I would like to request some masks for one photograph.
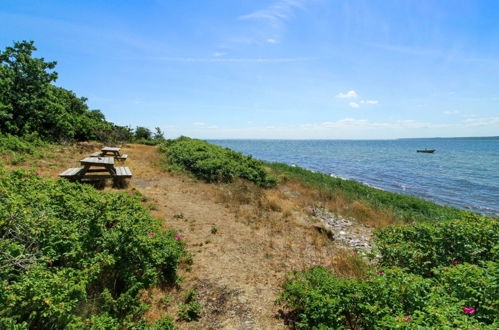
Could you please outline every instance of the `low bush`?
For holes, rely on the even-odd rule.
[[[197,320],[200,316],[202,310],[202,306],[200,304],[197,300],[197,292],[193,289],[189,289],[185,295],[184,299],[184,303],[180,304],[178,313],[180,318],[187,321],[192,321]]]
[[[378,251],[376,266],[383,269],[354,279],[335,276],[325,268],[317,267],[305,272],[294,273],[284,285],[279,302],[292,311],[292,318],[298,328],[370,329],[379,328],[464,328],[497,329],[499,324],[499,223],[497,219],[477,216],[434,223],[418,223],[408,226],[387,227],[376,232],[375,239]]]
[[[459,271],[442,270],[436,278],[427,278],[396,268],[385,269],[362,279],[339,278],[326,269],[319,266],[308,271],[296,273],[284,284],[279,303],[292,310],[296,327],[307,329],[382,329],[405,328],[464,328],[496,329],[499,324],[497,309],[497,284],[490,290],[484,290],[475,296],[464,296],[459,293],[460,288],[453,285],[452,280],[465,281],[467,275],[460,275]],[[497,273],[497,264],[489,264],[486,269],[476,270],[476,274],[483,273]],[[477,290],[485,288],[493,279],[474,286]],[[474,300],[479,296],[480,303]]]
[[[197,178],[203,179],[209,182],[231,182],[236,178],[242,178],[252,182],[263,187],[271,187],[275,186],[277,182],[276,178],[269,176],[264,167],[262,162],[254,159],[250,156],[246,156],[241,153],[237,152],[199,140],[186,137],[181,137],[174,140],[168,140],[160,146],[160,151],[165,154],[169,163],[174,166],[180,167],[189,171],[194,174]]]
[[[0,168],[0,328],[51,328],[114,328],[130,326],[148,306],[139,302],[141,290],[160,282],[166,283],[174,281],[177,265],[183,253],[183,242],[175,240],[176,232],[162,228],[159,221],[154,219],[142,205],[138,196],[125,193],[102,193],[89,186],[69,182],[65,180],[51,180],[42,178],[38,173],[29,173],[17,170],[10,172]]]
[[[34,154],[38,147],[46,145],[37,135],[33,135],[22,137],[20,137],[8,134],[0,134],[0,155],[5,154]]]
[[[396,226],[386,227],[377,231],[375,238],[375,243],[381,256],[379,260],[381,265],[403,267],[414,273],[426,276],[432,276],[432,268],[467,262],[475,264],[481,261],[499,261],[499,220],[492,218],[475,216],[457,220],[441,221],[433,223],[418,223],[408,226]]]

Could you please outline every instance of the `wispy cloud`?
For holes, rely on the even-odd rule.
[[[445,54],[441,50],[429,48],[411,46],[401,45],[379,44],[370,44],[377,48],[389,51],[406,54],[410,55],[423,56],[439,56]]]
[[[346,93],[343,93],[341,92],[336,95],[337,98],[357,98],[358,96],[358,94],[353,90],[351,90]]]
[[[281,23],[284,20],[291,18],[293,15],[293,10],[296,8],[302,8],[307,0],[280,0],[274,2],[266,8],[254,11],[254,12],[237,17],[241,20],[254,20],[252,19],[270,21],[275,24]]]
[[[465,120],[464,121],[464,126],[466,127],[487,126],[499,126],[499,117],[485,117],[483,118],[469,118]]]
[[[227,62],[242,63],[277,63],[296,62],[300,62],[316,60],[316,58],[312,57],[301,57],[279,58],[225,58],[221,56],[211,58],[202,58],[180,57],[160,57],[148,58],[154,60],[158,60],[172,62],[192,62],[215,63],[223,63]]]
[[[272,44],[279,42],[282,37],[287,21],[291,20],[295,15],[295,10],[305,8],[306,3],[311,0],[276,0],[266,7],[254,11],[237,17],[238,20],[252,22],[257,26],[252,28],[250,40],[258,42],[264,42]]]
[[[357,103],[355,102],[351,102],[350,101],[349,106],[353,108],[357,108],[361,106]]]
[[[448,111],[444,111],[443,114],[448,115],[453,115],[458,114],[461,112],[457,110],[450,110]]]
[[[379,101],[377,100],[362,100],[361,103],[363,104],[367,104],[374,105],[379,103]]]

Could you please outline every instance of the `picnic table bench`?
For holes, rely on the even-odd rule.
[[[113,156],[116,160],[125,161],[129,155],[125,154],[120,154],[120,152],[121,148],[113,147],[105,147],[101,149],[101,152],[96,152],[91,154],[90,157],[105,157],[109,155]]]
[[[98,180],[110,178],[118,181],[123,179],[132,177],[132,173],[128,167],[114,167],[114,157],[88,157],[79,161],[84,168],[70,168],[58,175],[71,180]]]

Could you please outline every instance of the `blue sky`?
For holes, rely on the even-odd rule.
[[[376,139],[410,137],[499,135],[499,1],[353,0],[152,0],[134,1],[46,0],[42,1],[2,0],[0,4],[0,46],[2,50],[16,40],[34,40],[38,49],[36,56],[58,61],[59,85],[86,97],[91,108],[101,109],[109,120],[122,125],[161,127],[169,138],[184,135],[202,138]]]

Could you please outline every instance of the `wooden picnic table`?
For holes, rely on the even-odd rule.
[[[116,170],[114,167],[114,157],[87,157],[87,158],[80,160],[80,162],[84,169],[84,174],[88,172],[108,172],[112,176],[116,174]]]
[[[122,161],[126,160],[128,155],[126,154],[120,154],[120,152],[121,148],[115,147],[103,147],[100,152],[96,152],[91,154],[90,157],[100,157],[113,156],[116,160],[120,160]]]
[[[102,155],[103,156],[105,156],[109,154],[114,155],[112,156],[116,157],[120,156],[120,152],[121,148],[115,147],[104,147],[101,149]]]
[[[97,180],[110,178],[117,179],[132,178],[132,173],[128,167],[114,167],[115,161],[115,157],[87,157],[79,161],[84,168],[71,168],[60,174],[61,177],[80,180],[85,179],[90,179]]]

